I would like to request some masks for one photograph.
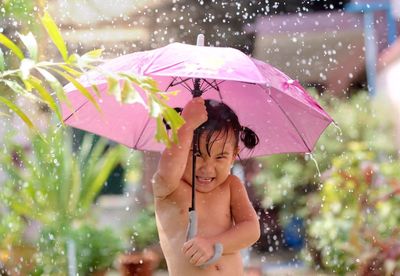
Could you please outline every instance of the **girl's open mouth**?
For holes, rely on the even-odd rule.
[[[207,184],[212,182],[215,178],[213,177],[204,177],[196,176],[196,179],[197,183],[202,184]]]

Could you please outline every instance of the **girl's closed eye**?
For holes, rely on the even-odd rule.
[[[220,159],[226,159],[227,157],[227,155],[226,154],[223,154],[219,155],[215,158]]]

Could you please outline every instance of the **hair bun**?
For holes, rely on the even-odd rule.
[[[240,138],[246,148],[251,149],[252,149],[259,143],[259,139],[255,132],[249,128],[247,127],[242,126],[241,131]]]

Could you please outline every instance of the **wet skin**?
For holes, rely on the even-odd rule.
[[[206,148],[205,136],[200,137],[200,155],[196,160],[196,207],[198,218],[198,235],[190,241],[186,241],[186,234],[188,223],[188,210],[191,205],[191,179],[192,175],[191,140],[195,128],[207,119],[202,108],[202,100],[195,100],[189,104],[189,111],[183,113],[186,123],[178,132],[180,144],[165,150],[161,158],[158,171],[155,175],[153,183],[153,190],[155,202],[157,225],[160,239],[160,243],[168,265],[169,275],[173,276],[188,275],[243,275],[243,268],[239,250],[252,244],[259,238],[259,226],[257,216],[248,198],[245,188],[237,177],[230,175],[230,169],[236,157],[237,149],[235,138],[231,132],[226,136],[213,137],[215,141],[208,154]],[[214,254],[214,246],[217,242],[222,243],[224,247],[223,255],[217,263],[204,269],[199,267]]]

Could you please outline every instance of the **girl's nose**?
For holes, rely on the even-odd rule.
[[[204,160],[201,162],[200,163],[199,170],[201,170],[203,172],[212,172],[212,171],[214,167],[212,160],[208,159],[209,160]]]

